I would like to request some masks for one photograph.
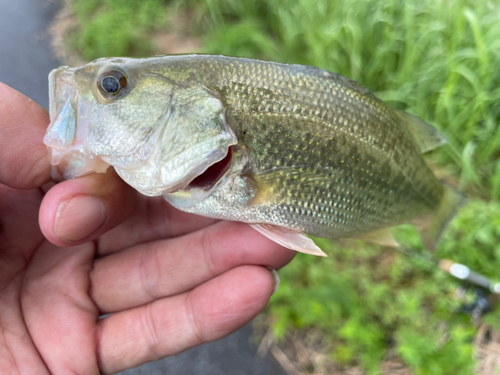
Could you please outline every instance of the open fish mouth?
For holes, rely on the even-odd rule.
[[[183,185],[176,189],[172,189],[168,191],[164,191],[163,196],[167,201],[176,207],[186,209],[195,206],[209,197],[216,191],[220,185],[225,183],[234,173],[235,163],[237,163],[236,150],[236,146],[231,145],[227,150],[226,155],[221,159],[211,164],[210,166]]]
[[[232,159],[232,150],[233,146],[230,146],[228,149],[227,155],[221,160],[211,165],[203,172],[194,178],[183,190],[198,189],[208,191],[212,189],[216,184],[224,175],[228,170],[231,165]]]

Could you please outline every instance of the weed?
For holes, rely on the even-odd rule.
[[[207,19],[205,52],[267,59],[281,62],[313,65],[342,74],[363,84],[382,99],[399,108],[414,114],[434,125],[448,138],[448,145],[434,152],[432,156],[435,162],[451,166],[459,177],[461,187],[487,198],[500,199],[500,172],[497,161],[500,149],[500,134],[497,130],[500,117],[500,72],[496,68],[500,63],[500,3],[486,0],[459,0],[450,2],[445,0],[404,1],[390,0],[276,0],[268,1],[258,0],[241,2],[237,0],[203,1],[187,1],[190,6],[198,6]]]
[[[149,41],[150,33],[158,28],[167,26],[167,9],[162,0],[89,0],[81,1],[73,2],[73,9],[80,25],[80,30],[69,37],[73,48],[78,49],[86,59],[91,60],[99,57],[112,56],[141,56],[152,52],[152,46]]]
[[[492,200],[489,204],[473,198],[445,234],[436,256],[452,259],[493,278],[497,278],[500,265],[500,165],[500,132],[497,127],[500,115],[500,20],[500,3],[489,0],[268,0],[188,0],[182,1],[140,0],[73,0],[73,9],[78,19],[78,30],[69,37],[73,46],[89,60],[102,56],[143,55],[151,52],[153,47],[148,42],[153,31],[166,26],[166,14],[178,8],[188,9],[194,14],[193,31],[204,37],[203,52],[311,65],[339,73],[358,81],[391,105],[416,115],[437,127],[448,139],[449,144],[429,154],[435,165],[444,167],[458,178],[461,188],[468,191],[469,195]],[[319,328],[332,347],[331,358],[345,367],[360,363],[370,375],[380,373],[379,364],[391,346],[416,375],[470,375],[474,366],[471,341],[475,331],[469,318],[459,312],[460,304],[453,296],[459,283],[429,263],[391,251],[356,242],[332,242],[318,240],[330,258],[320,259],[299,254],[293,263],[281,271],[282,284],[270,304],[274,333],[279,338],[292,329]],[[404,226],[397,230],[399,240],[423,252],[418,235],[412,227]],[[496,309],[485,318],[489,324],[497,326],[500,319],[500,309]]]
[[[461,375],[470,375],[474,366],[471,342],[476,331],[468,316],[461,313],[460,300],[453,298],[456,288],[460,283],[442,272],[434,264],[391,250],[384,251],[379,247],[359,243],[318,240],[318,244],[327,252],[329,257],[323,260],[298,253],[296,260],[280,272],[282,282],[270,305],[270,311],[274,319],[274,332],[277,338],[282,338],[289,329],[321,328],[333,348],[330,354],[335,361],[346,366],[360,364],[370,373],[378,373],[381,361],[391,345],[415,374],[436,375],[448,374]],[[463,210],[447,231],[436,254],[440,258],[450,258],[463,263],[493,278],[497,278],[500,265],[500,233],[499,204],[488,204],[475,199]],[[403,226],[396,231],[399,240],[412,243],[425,254],[413,227]],[[497,308],[486,319],[497,326],[500,319],[500,312]]]

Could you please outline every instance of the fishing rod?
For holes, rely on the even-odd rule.
[[[397,247],[396,250],[407,256],[433,265],[457,279],[463,281],[480,288],[474,290],[474,301],[471,303],[463,303],[461,309],[463,313],[471,315],[471,319],[474,324],[478,322],[482,315],[490,310],[490,303],[488,299],[488,292],[492,294],[500,295],[500,282],[494,282],[489,278],[479,273],[472,270],[466,266],[448,259],[440,259],[429,253],[425,256],[413,248],[403,247]],[[464,299],[466,292],[466,288],[462,285],[457,288],[456,297],[460,299]]]
[[[425,256],[413,248],[401,246],[396,248],[395,249],[405,255],[436,266],[445,272],[456,278],[487,290],[494,294],[500,294],[500,282],[494,282],[489,278],[479,273],[472,270],[466,266],[448,259],[440,259],[429,253]]]
[[[493,282],[492,280],[485,276],[472,270],[468,267],[459,263],[456,263],[451,260],[447,259],[441,259],[438,264],[439,268],[453,276],[458,279],[466,281],[472,284],[488,290],[494,294],[500,294],[500,282]]]

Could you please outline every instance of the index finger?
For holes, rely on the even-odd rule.
[[[49,159],[47,147],[42,142],[46,129],[50,121],[48,113],[40,106],[24,95],[0,82],[0,183],[19,189],[29,189],[38,187],[50,181],[49,166]]]

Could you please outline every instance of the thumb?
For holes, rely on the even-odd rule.
[[[46,194],[40,208],[39,221],[41,230],[47,239],[58,246],[72,246],[93,240],[119,224],[129,216],[135,207],[137,195],[136,191],[122,180],[116,173],[112,167],[105,173],[95,173],[60,183],[51,188]]]

